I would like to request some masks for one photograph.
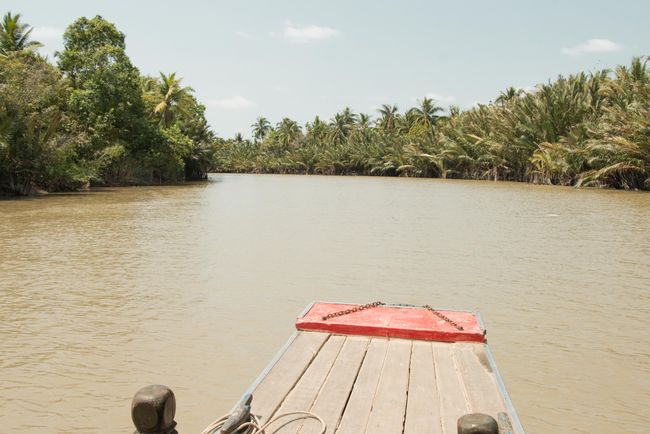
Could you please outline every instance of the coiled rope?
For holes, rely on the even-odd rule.
[[[293,411],[280,414],[272,418],[264,424],[260,426],[260,421],[258,417],[252,414],[249,417],[249,421],[241,424],[232,432],[239,434],[267,434],[265,430],[273,423],[283,418],[290,416],[300,416],[283,423],[278,429],[292,422],[303,419],[315,419],[319,421],[321,425],[321,429],[318,434],[325,434],[327,426],[321,417],[311,412],[305,411]],[[202,434],[219,434],[221,428],[230,416],[229,413],[216,420],[203,430]]]

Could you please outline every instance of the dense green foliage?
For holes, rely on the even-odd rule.
[[[629,67],[620,66],[613,73],[606,71],[562,77],[551,83],[539,85],[531,93],[509,88],[492,103],[462,111],[452,106],[446,116],[441,116],[442,110],[426,97],[402,115],[395,106],[383,105],[378,118],[373,122],[368,115],[354,113],[347,107],[327,123],[317,117],[303,128],[291,119],[285,118],[272,129],[266,118],[259,118],[252,126],[254,141],[243,140],[240,134],[231,140],[221,142],[215,156],[217,170],[235,172],[349,174],[507,180],[548,184],[604,186],[631,189],[650,189],[650,72],[642,59],[635,58]]]
[[[230,140],[216,139],[206,123],[205,110],[175,72],[154,77],[142,76],[125,53],[125,35],[101,17],[77,19],[64,33],[64,49],[56,55],[56,66],[33,51],[42,45],[30,39],[31,29],[18,14],[7,13],[0,22],[0,194],[28,195],[38,190],[61,191],[78,189],[93,185],[114,185],[173,182],[205,177],[209,169],[230,172],[347,174],[509,180],[547,184],[597,186],[650,190],[650,73],[645,60],[637,58],[613,71],[575,74],[537,87],[529,93],[509,87],[491,103],[462,111],[453,105],[446,113],[428,97],[402,114],[395,105],[382,105],[377,118],[346,108],[327,121],[317,118],[303,126],[286,117],[274,126],[262,116],[251,125],[253,140],[244,140],[240,133]]]
[[[7,13],[0,25],[0,193],[27,195],[37,190],[58,191],[76,189],[91,185],[106,185],[175,182],[190,178],[204,178],[211,164],[213,136],[205,119],[205,108],[193,97],[191,88],[181,86],[181,79],[174,73],[167,75],[161,73],[160,78],[143,77],[131,63],[125,52],[124,35],[101,17],[77,19],[64,33],[64,50],[56,54],[58,62],[56,67],[32,50],[41,45],[29,39],[31,28],[20,21],[20,16]]]

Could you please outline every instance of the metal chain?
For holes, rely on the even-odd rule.
[[[353,313],[372,308],[384,305],[386,304],[380,301],[376,301],[374,302],[339,311],[328,314],[322,317],[322,320],[325,321],[332,318],[343,316]],[[445,315],[428,305],[421,306],[428,310],[438,317],[445,321],[460,331],[464,331],[463,327]]]
[[[429,306],[430,305],[424,305],[423,308],[424,308],[432,312],[432,313],[445,321],[456,328],[458,330],[463,332],[464,328],[454,321],[445,315]]]
[[[371,303],[370,303],[354,307],[354,308],[347,309],[331,313],[322,317],[322,320],[325,321],[332,318],[337,317],[343,316],[348,314],[376,307],[386,304],[380,301],[376,301]]]

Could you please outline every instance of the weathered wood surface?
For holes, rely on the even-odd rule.
[[[416,434],[456,434],[456,420],[465,413],[480,412],[489,414],[498,420],[498,413],[507,411],[494,374],[491,370],[482,343],[448,343],[354,336],[342,336],[316,332],[298,332],[298,336],[253,391],[252,410],[263,422],[276,415],[289,411],[313,411],[326,421],[328,434]],[[282,434],[317,434],[319,425],[315,420],[300,420],[290,423],[276,422],[268,432]]]
[[[302,376],[304,372],[314,359],[329,336],[325,334],[315,333],[299,333],[287,350],[254,390],[254,411],[261,416],[261,422],[264,423],[282,403],[287,395]]]
[[[434,355],[434,361],[436,369],[436,378],[440,400],[441,418],[441,425],[444,433],[455,433],[457,429],[456,421],[459,417],[469,412],[469,408],[467,400],[467,394],[463,380],[460,376],[456,361],[454,356],[456,352],[455,349],[456,344],[449,345],[436,345],[432,348]]]
[[[339,425],[336,431],[337,434],[362,434],[365,432],[368,419],[372,408],[373,400],[378,385],[388,346],[388,339],[372,338],[369,344],[365,357]]]
[[[369,340],[365,338],[355,337],[348,337],[337,359],[310,410],[312,412],[321,416],[327,424],[327,434],[333,434],[340,420],[355,382],[367,348]],[[300,434],[318,434],[321,424],[312,419],[305,422]]]
[[[436,378],[436,370],[433,353],[433,349],[430,342],[414,341],[411,359],[410,377],[408,395],[408,401],[404,431],[405,434],[442,434],[440,400]]]
[[[366,432],[381,434],[401,433],[403,428],[409,381],[409,367],[411,356],[412,341],[406,340],[390,340],[386,356],[376,392],[373,399],[373,404],[366,428]]]

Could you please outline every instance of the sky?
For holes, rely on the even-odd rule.
[[[143,74],[177,73],[206,107],[206,115],[214,132],[225,138],[239,132],[250,138],[250,125],[261,115],[274,124],[287,116],[303,124],[317,115],[326,120],[345,107],[375,116],[382,103],[397,104],[402,112],[427,95],[446,108],[451,104],[466,108],[493,100],[508,86],[528,89],[562,75],[628,64],[633,55],[650,55],[650,1],[609,0],[511,1],[322,0],[258,0],[254,1],[178,0],[0,0],[0,12],[21,13],[25,22],[34,27],[33,37],[46,45],[40,51],[55,61],[54,52],[62,49],[62,31],[78,17],[101,15],[126,34],[127,54]]]

